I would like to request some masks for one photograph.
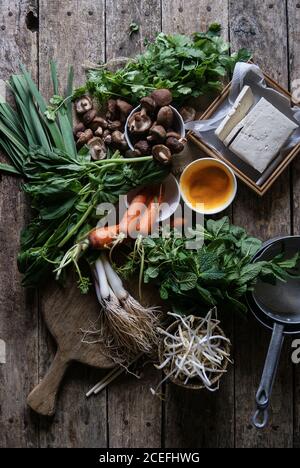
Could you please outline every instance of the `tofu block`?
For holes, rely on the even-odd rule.
[[[244,128],[245,124],[250,125],[252,125],[256,119],[256,112],[254,112],[250,111],[237,125],[229,134],[223,142],[226,147],[229,147],[230,145],[237,136],[240,131]]]
[[[253,167],[261,174],[278,154],[286,142],[298,125],[292,121],[283,114],[268,101],[262,98],[258,103],[240,123],[236,132],[236,136],[228,148],[247,163]]]
[[[232,131],[247,114],[251,108],[254,104],[254,97],[250,87],[245,85],[241,92],[237,98],[232,108],[226,117],[222,122],[215,132],[216,136],[222,141],[224,141]]]

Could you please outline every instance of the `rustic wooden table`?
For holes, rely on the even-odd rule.
[[[300,369],[291,367],[289,342],[283,354],[272,401],[272,418],[270,426],[263,432],[254,431],[250,423],[256,390],[268,345],[269,333],[261,329],[254,320],[232,315],[224,325],[234,344],[235,367],[224,380],[219,393],[211,395],[204,392],[192,394],[168,384],[166,402],[153,398],[148,389],[161,377],[152,369],[145,369],[143,380],[137,381],[131,377],[121,378],[97,398],[86,400],[83,394],[104,374],[75,364],[66,377],[55,417],[51,420],[39,418],[26,407],[25,397],[44,374],[53,356],[54,347],[40,317],[43,301],[43,292],[29,295],[21,287],[16,262],[20,230],[28,217],[28,209],[19,188],[19,181],[3,176],[0,180],[0,267],[0,338],[7,343],[7,364],[0,364],[0,447],[185,447],[300,447]],[[233,49],[243,46],[254,51],[255,61],[284,86],[291,87],[300,76],[300,2],[296,0],[98,0],[0,0],[0,77],[5,79],[23,63],[28,67],[46,95],[50,92],[48,65],[50,58],[57,60],[63,79],[69,63],[75,64],[77,83],[83,83],[84,73],[81,65],[85,60],[98,61],[120,56],[133,56],[142,50],[144,39],[154,37],[158,31],[188,33],[205,29],[208,24],[216,21],[222,24],[224,37],[230,38]],[[265,239],[276,235],[300,232],[300,164],[296,161],[262,200],[240,184],[238,197],[231,212],[233,222],[243,225],[253,234]],[[132,20],[140,24],[140,32],[129,38],[128,29]]]

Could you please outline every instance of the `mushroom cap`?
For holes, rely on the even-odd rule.
[[[96,116],[89,125],[90,128],[94,131],[96,131],[100,126],[103,130],[106,129],[108,127],[108,123],[107,120],[102,117],[98,116]]]
[[[141,156],[143,154],[140,151],[136,150],[127,150],[125,154],[125,157],[129,158],[133,158]]]
[[[94,135],[98,137],[102,137],[103,135],[103,129],[102,127],[98,127],[97,130],[94,131]]]
[[[83,123],[79,123],[77,124],[76,124],[73,130],[73,133],[75,137],[79,137],[79,134],[85,132],[86,129],[84,124]]]
[[[137,142],[134,147],[134,150],[140,152],[140,154],[146,155],[150,155],[152,150],[151,146],[147,140],[142,140],[138,142]]]
[[[169,137],[166,141],[166,146],[171,150],[172,154],[177,154],[183,151],[184,147],[184,143],[181,141],[173,137]]]
[[[155,159],[159,162],[166,165],[170,163],[172,158],[172,155],[170,150],[167,146],[163,145],[157,145],[152,148],[152,154]]]
[[[181,108],[179,112],[183,119],[185,123],[192,121],[194,121],[196,116],[196,111],[193,107],[189,106],[185,106]]]
[[[163,106],[159,111],[157,117],[157,122],[158,124],[163,126],[166,130],[172,127],[172,126],[174,119],[174,115],[173,111],[170,106]]]
[[[107,102],[107,110],[106,117],[107,119],[112,121],[117,119],[118,110],[117,107],[117,101],[114,99],[109,99]]]
[[[127,149],[128,146],[126,141],[125,136],[121,131],[117,130],[111,134],[112,142],[112,144],[117,148],[123,150]]]
[[[89,142],[93,137],[93,133],[91,129],[88,129],[84,131],[86,132],[79,133],[77,142],[76,143],[77,148],[80,148]]]
[[[88,111],[83,115],[83,121],[86,126],[89,126],[91,123],[95,118],[97,114],[96,110],[94,109],[92,109]]]
[[[167,134],[167,138],[168,138],[172,137],[177,139],[178,140],[182,139],[181,138],[181,135],[177,132],[176,132],[173,130],[168,130]]]
[[[154,100],[157,106],[160,107],[169,106],[171,103],[173,99],[173,97],[171,91],[167,89],[157,89],[152,93],[150,97]]]
[[[117,130],[121,130],[122,127],[122,123],[118,120],[111,122],[108,123],[108,130],[112,132],[113,132]]]
[[[150,129],[152,125],[152,121],[151,119],[143,109],[139,112],[137,112],[133,114],[130,118],[128,122],[128,126],[130,133],[137,134],[141,134],[146,132]]]
[[[121,99],[117,99],[116,104],[117,107],[120,113],[122,114],[126,117],[132,112],[133,108],[133,106],[127,102]]]
[[[148,96],[141,98],[140,102],[143,108],[144,108],[148,111],[146,112],[152,113],[155,111],[156,107],[156,103],[152,97]]]
[[[83,114],[87,112],[93,108],[93,104],[91,99],[89,96],[85,95],[75,100],[75,108],[77,113],[79,114]]]
[[[91,139],[88,143],[88,145],[90,149],[91,158],[94,160],[100,160],[105,159],[107,154],[107,150],[105,145],[102,139],[98,137],[96,137]]]
[[[154,125],[150,130],[150,136],[154,137],[158,142],[162,141],[162,142],[166,139],[166,135],[167,133],[165,129],[162,125]]]
[[[106,135],[103,134],[103,137],[105,144],[110,145],[112,142],[112,135],[109,133]]]

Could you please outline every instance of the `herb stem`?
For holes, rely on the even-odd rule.
[[[59,106],[55,108],[55,112],[57,112],[65,103],[73,98],[73,96],[71,95],[69,96],[68,96],[63,100]]]
[[[64,247],[64,246],[71,238],[77,231],[79,229],[89,216],[93,210],[96,206],[96,205],[95,201],[87,210],[84,214],[80,219],[76,225],[70,230],[66,237],[62,240],[58,246],[60,248]]]
[[[97,161],[90,164],[93,165],[97,165],[97,166],[101,165],[105,165],[106,163],[115,164],[124,164],[133,163],[144,162],[152,160],[154,158],[151,156],[142,156],[144,157],[131,158],[125,159],[127,158],[112,159],[108,159]]]

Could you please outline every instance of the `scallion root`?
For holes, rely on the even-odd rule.
[[[135,359],[138,354],[152,354],[157,347],[158,343],[158,326],[160,323],[161,313],[157,307],[144,307],[126,291],[120,278],[113,269],[105,254],[102,254],[96,263],[93,273],[95,280],[95,288],[99,303],[102,307],[102,311],[98,333],[98,340],[102,342],[106,348],[106,354],[118,364],[126,366]],[[91,341],[95,342],[95,331],[91,330]],[[89,339],[88,332],[86,332],[85,339]]]

